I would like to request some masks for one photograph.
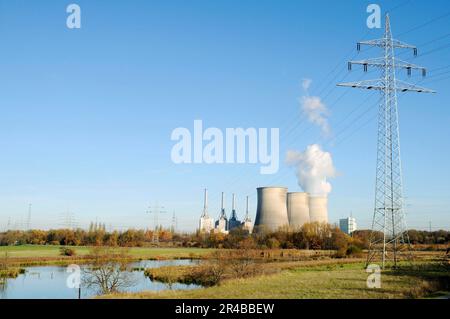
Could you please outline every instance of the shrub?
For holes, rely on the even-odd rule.
[[[361,248],[357,246],[354,245],[350,245],[347,250],[346,254],[349,255],[357,256],[361,256],[362,254],[363,253]]]
[[[225,274],[225,268],[220,265],[220,263],[213,262],[197,267],[195,267],[191,274],[188,275],[186,279],[191,282],[197,284],[208,287],[218,285],[221,283]]]
[[[280,242],[275,238],[269,238],[267,242],[269,248],[274,249],[276,249],[280,247]]]
[[[21,268],[8,268],[10,269],[0,270],[0,278],[4,279],[7,278],[17,278],[20,274],[24,274],[25,273],[25,269]]]
[[[75,256],[76,254],[76,253],[75,249],[66,247],[61,247],[60,250],[60,255],[65,256]]]

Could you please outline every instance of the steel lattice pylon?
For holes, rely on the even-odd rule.
[[[340,86],[381,91],[381,100],[378,117],[378,140],[375,193],[375,203],[367,264],[379,259],[384,269],[386,262],[392,262],[395,268],[399,259],[399,255],[404,252],[410,252],[410,245],[407,232],[403,202],[402,179],[398,114],[397,91],[405,92],[410,91],[422,93],[434,93],[434,91],[416,86],[396,79],[395,68],[406,69],[409,76],[413,69],[422,71],[424,77],[426,73],[425,68],[397,59],[394,54],[394,48],[414,49],[414,55],[417,55],[417,48],[392,38],[389,15],[387,13],[385,21],[385,33],[383,38],[374,40],[358,42],[357,46],[359,52],[361,45],[375,46],[383,49],[384,57],[358,61],[351,61],[348,65],[350,70],[354,64],[363,65],[366,72],[369,66],[381,68],[381,79],[338,84]]]

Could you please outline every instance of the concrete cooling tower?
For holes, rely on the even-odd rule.
[[[287,188],[281,187],[263,187],[257,189],[258,200],[257,207],[257,212],[255,222],[255,226],[260,230],[275,231],[284,226],[288,226],[289,222],[287,212]]]
[[[288,216],[289,224],[292,229],[296,229],[299,228],[305,224],[310,222],[309,196],[307,193],[297,192],[287,193],[287,212]]]
[[[310,196],[309,199],[309,207],[310,221],[313,222],[328,223],[328,208],[327,210],[328,202],[328,197]]]

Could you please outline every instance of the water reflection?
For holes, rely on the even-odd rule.
[[[41,266],[37,267],[29,267],[24,274],[20,274],[17,278],[4,280],[0,285],[0,299],[77,299],[79,293],[78,289],[72,289],[67,286],[67,279],[71,274],[66,272],[67,267],[55,266]],[[164,266],[180,266],[196,264],[199,261],[185,260],[167,260],[163,261],[146,261],[134,262],[127,265],[126,269],[121,271],[129,280],[130,284],[121,291],[131,292],[150,291],[159,291],[169,289],[194,289],[199,287],[196,285],[174,284],[170,287],[163,283],[152,281],[144,275],[143,269],[150,268],[156,268]],[[81,298],[90,298],[99,294],[98,286],[87,287],[82,284],[81,289]],[[83,272],[89,266],[83,266],[81,268]],[[136,269],[140,269],[137,271],[132,271]]]

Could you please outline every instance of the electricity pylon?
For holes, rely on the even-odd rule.
[[[396,268],[401,253],[407,252],[410,258],[411,249],[407,232],[403,202],[402,177],[400,150],[400,141],[398,119],[397,91],[403,92],[434,93],[434,91],[401,81],[396,79],[395,69],[406,69],[408,74],[411,75],[411,70],[421,70],[422,76],[426,76],[426,69],[422,67],[403,61],[395,57],[394,49],[412,49],[417,56],[417,48],[413,46],[392,38],[389,14],[386,14],[385,29],[384,37],[380,39],[358,42],[357,47],[359,52],[362,45],[374,46],[383,49],[384,56],[379,58],[349,62],[348,67],[350,71],[353,65],[363,65],[365,73],[369,66],[381,68],[381,78],[356,82],[338,84],[338,86],[376,90],[381,92],[382,99],[379,107],[378,122],[378,140],[375,197],[375,204],[367,263],[381,259],[383,269],[387,262],[392,262]]]
[[[29,204],[28,210],[27,223],[27,230],[31,230],[31,214],[32,204]]]
[[[159,206],[156,202],[156,205],[155,205],[148,210],[147,213],[155,215],[154,216],[154,229],[152,237],[152,242],[156,244],[160,243],[159,242],[159,214],[164,213],[166,213],[163,206]]]
[[[172,219],[171,232],[174,233],[176,232],[177,226],[177,219],[175,211],[173,211]]]

